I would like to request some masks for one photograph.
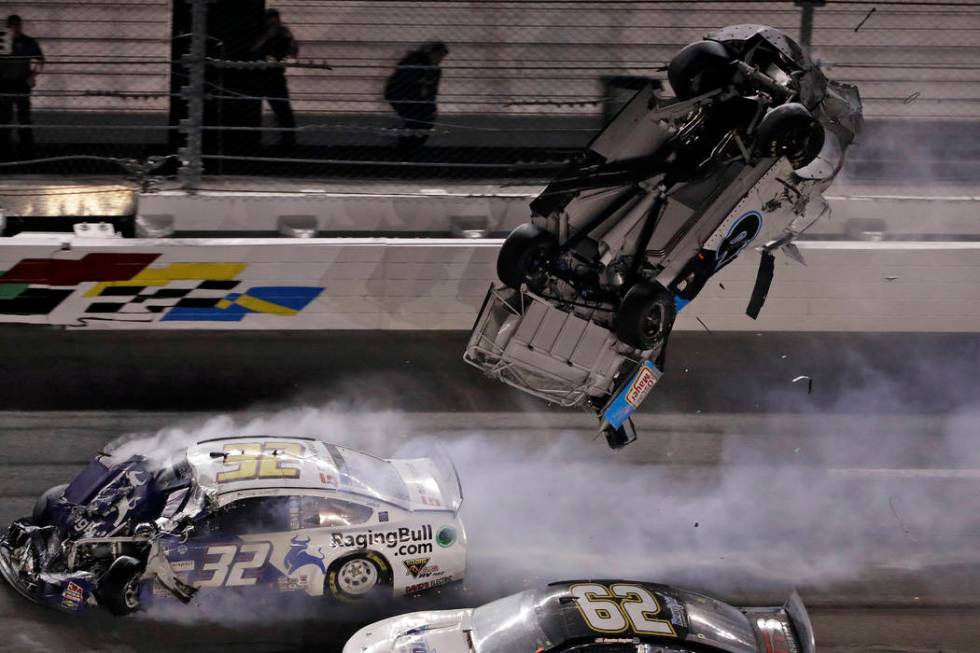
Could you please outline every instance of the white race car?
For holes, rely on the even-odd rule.
[[[639,92],[576,159],[531,204],[531,221],[515,229],[503,243],[496,262],[500,284],[490,289],[463,358],[493,378],[562,406],[582,406],[595,411],[611,447],[621,447],[635,436],[626,430],[630,416],[663,373],[667,341],[677,313],[693,300],[711,277],[751,246],[762,250],[759,274],[747,311],[754,319],[762,308],[774,271],[773,255],[778,249],[800,258],[791,241],[829,211],[821,193],[831,184],[862,124],[862,106],[856,87],[828,80],[799,45],[775,29],[758,25],[735,25],[715,32],[681,50],[671,62],[667,73],[676,97],[660,97],[652,85]]]
[[[528,590],[473,609],[418,612],[383,620],[359,630],[346,644],[342,653],[812,653],[815,649],[812,627],[802,601],[795,592],[782,607],[738,608],[703,595],[658,584],[618,580],[555,582],[540,590]]]
[[[0,572],[22,594],[31,600],[74,612],[95,603],[118,615],[136,611],[155,583],[186,601],[200,588],[297,591],[349,601],[371,596],[414,594],[464,578],[467,539],[458,515],[463,495],[452,463],[428,458],[386,460],[310,438],[267,436],[241,436],[200,441],[157,469],[142,455],[119,460],[102,453],[68,485],[53,488],[40,498],[31,518],[16,521],[0,540]]]

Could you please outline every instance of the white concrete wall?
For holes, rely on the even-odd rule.
[[[162,322],[134,306],[128,315],[93,315],[85,310],[96,298],[86,296],[95,283],[83,282],[70,287],[74,293],[48,314],[24,316],[0,314],[0,321],[63,325],[70,328],[265,329],[470,329],[494,274],[499,240],[480,241],[391,239],[233,240],[206,241],[74,240],[69,251],[61,249],[62,236],[6,238],[0,245],[0,270],[8,270],[25,258],[72,260],[92,252],[156,252],[162,255],[149,266],[155,270],[176,263],[245,263],[235,278],[243,283],[233,291],[262,286],[290,286],[322,288],[318,298],[294,315],[250,314],[240,321]],[[715,278],[679,318],[677,329],[703,329],[698,317],[713,331],[861,331],[980,332],[980,243],[840,243],[824,241],[799,244],[808,264],[804,267],[780,255],[768,303],[757,322],[743,315],[755,277],[757,254],[746,254]],[[161,287],[183,286],[179,281]]]

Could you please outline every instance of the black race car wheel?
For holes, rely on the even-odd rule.
[[[502,246],[497,259],[497,276],[503,283],[516,290],[520,290],[522,285],[526,283],[531,287],[539,287],[544,281],[548,264],[558,251],[557,237],[538,225],[527,223],[516,227],[508,236]]]
[[[676,313],[672,296],[662,287],[640,283],[635,285],[628,291],[615,315],[614,325],[617,338],[624,343],[641,350],[648,350],[664,343],[673,323]]]
[[[37,525],[43,525],[47,520],[47,512],[49,503],[54,500],[62,496],[68,484],[63,484],[50,488],[41,495],[36,502],[32,512],[31,523]]]
[[[385,559],[377,553],[368,551],[350,555],[336,561],[329,567],[325,580],[324,593],[332,598],[346,602],[350,602],[379,597],[390,591],[389,587],[392,581],[391,568]]]
[[[733,58],[724,45],[716,41],[705,40],[691,43],[674,56],[668,67],[668,80],[676,96],[681,100],[686,100],[728,85],[733,75],[731,63]]]
[[[122,616],[132,613],[140,609],[140,597],[144,567],[140,561],[130,556],[121,556],[115,560],[97,585],[96,594],[99,604],[113,615]]]
[[[786,156],[792,164],[795,170],[812,162],[820,152],[823,146],[825,137],[824,127],[810,112],[804,105],[797,103],[787,103],[773,109],[764,116],[758,127],[756,139],[756,150],[763,156]]]

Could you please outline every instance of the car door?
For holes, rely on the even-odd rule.
[[[196,525],[185,542],[169,548],[167,555],[175,572],[183,574],[183,580],[193,586],[201,588],[226,587],[249,587],[273,582],[282,575],[270,564],[274,541],[298,525],[296,520],[300,497],[290,496],[268,496],[264,497],[247,497],[227,504]]]

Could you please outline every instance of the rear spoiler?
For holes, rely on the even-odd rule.
[[[794,591],[783,606],[783,609],[789,618],[794,630],[801,649],[801,653],[815,653],[815,641],[812,624],[805,607],[798,593]]]

